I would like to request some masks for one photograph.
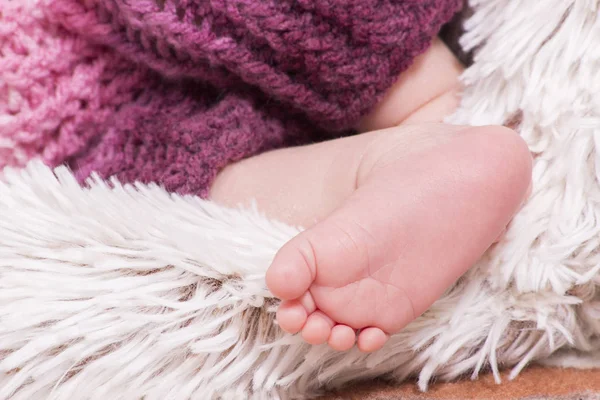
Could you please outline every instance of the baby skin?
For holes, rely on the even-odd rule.
[[[362,352],[379,350],[392,334],[397,332],[424,312],[465,272],[469,269],[500,236],[526,197],[531,179],[531,157],[526,145],[516,133],[505,127],[468,127],[447,125],[440,122],[456,107],[460,65],[440,41],[435,41],[429,51],[420,57],[358,128],[367,133],[308,146],[276,150],[233,164],[220,173],[211,190],[213,200],[233,207],[254,200],[265,215],[307,228],[280,249],[267,272],[266,279],[269,290],[282,301],[276,315],[281,329],[292,334],[300,332],[305,341],[315,345],[327,343],[335,350],[346,351],[357,345]]]

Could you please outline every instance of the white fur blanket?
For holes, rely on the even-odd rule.
[[[448,379],[470,372],[474,377],[484,368],[514,367],[512,377],[534,359],[559,364],[599,365],[600,333],[600,25],[599,0],[471,0],[475,13],[468,23],[462,46],[476,49],[474,65],[463,75],[467,88],[461,105],[451,121],[463,124],[508,124],[519,129],[535,156],[533,197],[512,223],[504,241],[492,249],[464,278],[425,314],[400,333],[393,336],[383,351],[368,355],[353,351],[338,354],[325,346],[309,347],[296,337],[282,335],[274,323],[274,301],[264,286],[264,273],[277,249],[298,231],[294,228],[268,221],[255,212],[228,210],[198,199],[171,196],[156,186],[125,187],[97,182],[82,190],[64,168],[53,172],[36,162],[23,171],[6,170],[0,188],[0,399],[195,399],[300,398],[356,380],[380,376],[401,380],[415,373],[423,390],[432,377]]]

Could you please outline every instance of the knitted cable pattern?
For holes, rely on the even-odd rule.
[[[317,141],[347,133],[378,100],[417,54],[424,50],[441,25],[457,10],[463,0],[209,0],[26,0],[1,3],[0,12],[0,165],[20,165],[38,156],[51,166],[67,163],[82,182],[94,171],[105,179],[114,176],[124,182],[157,182],[173,192],[205,196],[217,172],[229,163],[271,149]]]

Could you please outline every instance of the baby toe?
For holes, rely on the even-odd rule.
[[[282,330],[288,333],[293,334],[298,333],[304,326],[307,320],[309,314],[303,305],[297,300],[293,300],[289,301],[283,301],[279,307],[276,315],[277,321]]]
[[[329,346],[333,349],[337,351],[346,351],[351,349],[354,345],[356,341],[356,334],[355,330],[350,327],[346,325],[337,325],[332,328],[331,334],[328,341]]]
[[[307,343],[315,345],[319,345],[327,342],[331,334],[334,325],[334,321],[322,312],[316,311],[309,316],[302,330],[302,336]]]
[[[292,300],[301,297],[310,287],[316,274],[316,257],[313,245],[313,240],[310,233],[304,231],[284,245],[277,253],[273,261],[266,274],[266,280],[267,286],[273,295],[283,300]]]
[[[303,296],[295,300],[283,301],[279,307],[276,315],[277,321],[281,328],[285,331],[292,334],[298,333],[302,329],[306,322],[309,315],[313,313],[317,308],[310,292],[306,292]]]
[[[376,351],[382,348],[389,338],[389,337],[383,330],[374,327],[370,327],[365,329],[361,331],[358,337],[358,347],[360,351],[367,353]]]

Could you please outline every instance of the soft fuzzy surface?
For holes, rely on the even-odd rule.
[[[303,344],[299,338],[282,335],[272,321],[275,302],[264,288],[264,273],[277,249],[298,230],[265,220],[256,213],[227,210],[194,198],[179,198],[153,186],[125,187],[94,182],[82,190],[65,168],[53,172],[36,162],[26,170],[6,170],[0,193],[0,399],[205,399],[286,398],[303,397],[359,379],[381,376],[398,380],[417,373],[422,390],[432,378],[450,379],[466,373],[476,375],[489,366],[499,382],[498,366],[513,367],[512,378],[533,359],[555,364],[599,364],[600,341],[600,153],[600,101],[599,2],[595,0],[471,0],[474,12],[462,42],[467,49],[476,48],[474,63],[463,76],[467,86],[461,106],[451,121],[466,124],[507,124],[518,129],[535,154],[533,195],[509,228],[506,238],[424,315],[390,340],[384,351],[366,356],[356,351],[342,353]]]

